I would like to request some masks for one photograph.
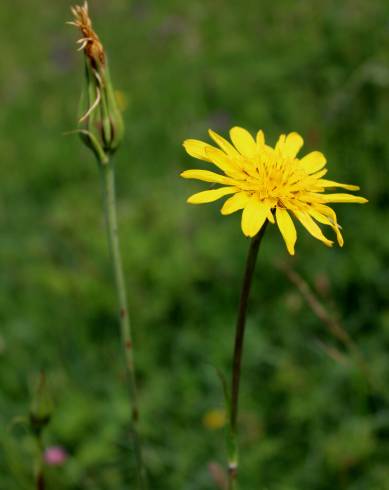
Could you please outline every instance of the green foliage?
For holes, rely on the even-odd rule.
[[[345,237],[344,249],[329,249],[300,232],[294,262],[290,262],[280,236],[270,227],[261,249],[252,297],[245,350],[241,394],[241,488],[276,490],[386,490],[389,486],[388,346],[389,342],[388,270],[389,246],[388,190],[389,150],[389,6],[380,0],[232,2],[89,0],[96,28],[108,51],[113,81],[125,103],[126,138],[116,158],[122,243],[134,328],[146,453],[152,489],[212,490],[215,486],[208,471],[209,462],[225,463],[224,432],[209,430],[202,422],[204,414],[223,405],[223,394],[215,367],[229,375],[239,284],[248,243],[240,233],[238,216],[220,217],[217,206],[186,206],[185,197],[204,187],[178,178],[179,173],[193,164],[180,147],[186,137],[205,139],[209,127],[224,133],[235,123],[253,130],[263,128],[272,141],[280,132],[296,130],[305,135],[307,150],[320,149],[327,155],[332,179],[360,185],[370,204],[336,206]],[[134,476],[129,435],[129,413],[111,273],[102,214],[98,168],[76,136],[62,136],[76,127],[83,68],[82,56],[75,52],[76,33],[63,23],[70,17],[68,0],[32,2],[19,0],[17,13],[11,2],[1,2],[0,152],[2,163],[0,274],[0,490],[33,489],[32,479],[34,451],[32,436],[14,418],[28,414],[31,381],[42,368],[47,373],[56,407],[45,436],[46,445],[64,445],[70,457],[63,467],[48,467],[49,490],[130,489]],[[346,350],[317,318],[276,264],[287,260],[321,295],[322,302],[339,317],[367,361],[373,389]]]

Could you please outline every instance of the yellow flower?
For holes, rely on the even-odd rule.
[[[226,414],[224,410],[220,409],[212,409],[205,413],[203,417],[203,425],[208,429],[212,430],[216,430],[221,428],[225,426],[226,420]]]
[[[229,195],[221,209],[223,216],[242,210],[241,228],[244,234],[249,237],[255,236],[267,220],[273,224],[276,222],[290,254],[294,256],[294,249],[297,236],[296,229],[290,214],[297,218],[310,234],[328,246],[332,246],[333,242],[324,236],[317,222],[333,228],[340,246],[344,243],[335,212],[326,204],[343,202],[364,203],[368,201],[364,198],[346,193],[335,193],[325,194],[326,189],[337,187],[353,191],[359,190],[358,186],[343,184],[321,178],[327,173],[325,156],[316,150],[300,158],[296,157],[303,144],[303,138],[295,132],[280,136],[274,148],[265,143],[264,132],[258,131],[255,140],[246,129],[235,127],[230,130],[230,137],[233,145],[210,129],[209,134],[219,148],[197,140],[189,139],[184,142],[184,147],[188,154],[198,159],[214,164],[223,174],[217,173],[207,170],[186,170],[180,175],[184,178],[200,180],[224,186],[197,193],[188,198],[188,202],[194,204],[208,203]]]

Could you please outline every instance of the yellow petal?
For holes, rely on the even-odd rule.
[[[294,132],[287,134],[282,150],[282,152],[286,157],[295,158],[297,154],[303,145],[304,143],[303,139],[298,133]]]
[[[344,184],[324,179],[318,180],[318,184],[323,187],[337,187],[352,191],[356,191],[360,190],[360,187],[355,185]]]
[[[344,240],[340,230],[340,226],[338,225],[334,225],[333,228],[336,234],[338,243],[340,247],[343,247],[344,243]]]
[[[331,203],[329,202],[336,203],[366,203],[369,201],[368,200],[360,196],[355,196],[350,194],[344,193],[336,193],[334,194],[326,194],[320,195],[320,201],[326,203]]]
[[[267,214],[267,218],[270,223],[275,224],[275,221],[274,216],[271,209],[270,208]]]
[[[250,157],[256,153],[257,149],[256,143],[250,133],[246,130],[242,128],[238,127],[233,127],[230,131],[230,136],[231,140],[236,148],[242,155]]]
[[[312,236],[323,242],[326,246],[333,246],[333,241],[327,239],[323,234],[320,228],[307,213],[300,211],[294,211],[294,213],[299,220],[302,224]]]
[[[322,169],[322,170],[310,175],[310,177],[317,179],[321,179],[321,177],[322,177],[328,173],[328,169],[324,169],[326,168]],[[320,180],[318,183],[320,184]]]
[[[233,213],[245,207],[249,199],[249,195],[245,192],[238,192],[228,199],[225,202],[221,209],[221,213],[224,215],[228,215]]]
[[[257,133],[256,138],[256,142],[258,147],[263,147],[265,143],[265,139],[264,132],[261,130],[260,129]]]
[[[336,234],[339,246],[342,247],[344,244],[344,240],[342,235],[340,231],[340,227],[337,223],[335,215],[335,220],[331,219],[326,216],[322,214],[314,208],[310,208],[308,211],[311,216],[319,222],[323,224],[328,225],[332,227]]]
[[[311,209],[314,209],[318,211],[323,215],[327,217],[328,217],[332,224],[334,224],[340,227],[340,225],[338,225],[337,218],[335,211],[330,207],[324,204],[318,203],[314,203],[314,208],[311,207]]]
[[[322,214],[318,211],[312,208],[311,208],[306,211],[312,216],[312,217],[322,224],[329,225],[331,225],[332,227],[333,224],[330,219],[326,216]]]
[[[269,210],[269,205],[259,201],[256,197],[251,197],[248,201],[243,211],[241,225],[244,235],[250,237],[254,237],[259,231],[265,222],[267,218],[267,214]]]
[[[289,254],[294,255],[295,252],[294,249],[297,237],[296,229],[292,219],[286,209],[280,208],[276,208],[276,217],[278,226],[283,237],[288,250]]]
[[[343,237],[340,232],[341,227],[338,223],[337,218],[337,216],[334,210],[330,207],[323,204],[316,203],[314,207],[320,211],[320,212],[328,217],[333,224],[335,232],[336,232],[339,245],[342,247],[344,243],[344,241]]]
[[[229,155],[234,157],[239,156],[239,154],[233,146],[228,141],[218,134],[210,129],[209,128],[208,134],[209,132],[210,137],[216,142],[223,151]]]
[[[184,141],[183,145],[187,153],[191,156],[198,159],[206,161],[209,161],[209,158],[206,153],[206,149],[209,148],[215,148],[210,145],[201,141],[193,139],[188,139]]]
[[[299,161],[305,171],[309,174],[312,174],[322,169],[326,165],[327,161],[325,157],[322,153],[317,151],[313,151],[305,156]]]
[[[330,207],[324,204],[316,203],[314,205],[315,209],[319,211],[322,214],[328,217],[332,222],[337,223],[337,217],[335,211]]]
[[[280,135],[275,147],[275,150],[283,151],[285,143],[286,137],[286,135],[284,134],[282,134]]]
[[[205,152],[209,161],[210,161],[225,173],[234,178],[246,179],[246,175],[241,171],[239,166],[235,164],[233,159],[232,159],[222,151],[211,146],[205,149]]]
[[[235,193],[237,191],[235,187],[222,187],[222,188],[204,191],[194,194],[187,199],[187,202],[193,204],[200,204],[213,202],[224,196]]]
[[[234,185],[235,183],[232,179],[210,171],[193,169],[194,170],[187,170],[181,173],[181,177],[188,179],[194,179],[202,181],[214,183]]]

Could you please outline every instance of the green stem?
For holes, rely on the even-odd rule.
[[[44,469],[44,448],[41,430],[35,437],[37,445],[38,453],[36,466],[35,481],[35,486],[36,490],[45,490],[46,486],[45,484]]]
[[[127,299],[127,295],[121,255],[118,231],[118,227],[116,206],[115,183],[114,170],[112,162],[100,164],[102,175],[104,195],[104,205],[106,217],[106,223],[109,246],[113,265],[114,277],[117,291],[119,308],[119,317],[122,340],[125,356],[131,404],[133,438],[138,480],[138,486],[140,490],[144,490],[147,488],[146,479],[146,475],[142,452],[142,443],[138,428],[139,422],[139,410],[138,395],[134,365],[133,345]]]
[[[231,387],[230,431],[230,435],[231,445],[230,449],[228,470],[229,480],[229,490],[235,490],[238,471],[238,458],[237,425],[239,402],[239,391],[241,371],[242,356],[246,322],[247,310],[250,291],[260,244],[267,225],[267,220],[260,231],[251,241],[247,257],[243,281],[241,290],[238,314],[236,326]]]

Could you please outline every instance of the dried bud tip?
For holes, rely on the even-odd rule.
[[[74,20],[67,23],[79,28],[82,34],[82,38],[76,42],[81,45],[79,50],[84,50],[86,55],[90,60],[94,66],[100,64],[104,66],[105,62],[105,55],[103,47],[97,34],[93,29],[91,20],[89,16],[88,4],[86,0],[83,6],[77,5],[71,8],[71,12],[74,18]]]
[[[79,50],[83,50],[85,55],[86,77],[86,83],[81,108],[79,122],[82,126],[81,134],[84,142],[93,151],[100,162],[104,163],[108,160],[108,155],[114,153],[120,144],[123,134],[123,121],[115,98],[107,61],[103,47],[92,26],[92,22],[89,16],[87,2],[82,6],[77,6],[70,8],[75,20],[70,23],[79,28],[82,34],[82,38],[78,40]]]

